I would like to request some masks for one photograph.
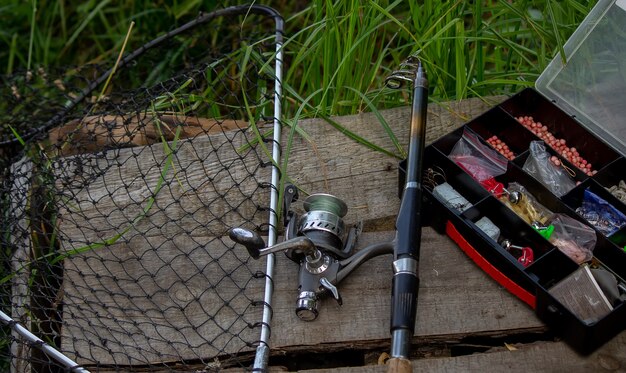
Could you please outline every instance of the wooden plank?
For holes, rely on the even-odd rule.
[[[178,236],[172,238],[135,236],[124,244],[90,251],[65,260],[63,327],[62,332],[64,352],[81,364],[122,365],[141,365],[171,361],[192,360],[220,355],[227,355],[253,350],[248,344],[258,340],[259,328],[250,326],[261,320],[262,307],[252,304],[262,298],[265,278],[253,276],[264,266],[263,261],[248,260],[245,250],[231,250],[232,244],[207,236],[182,237]],[[194,250],[188,241],[194,241]]]
[[[254,220],[260,224],[267,220],[267,213],[259,210],[261,206],[269,207],[269,190],[261,186],[270,179],[270,167],[261,167],[263,160],[251,151],[236,152],[250,141],[246,133],[239,131],[226,134],[214,135],[192,140],[181,140],[170,163],[168,163],[168,153],[163,144],[123,149],[101,153],[62,158],[56,161],[54,167],[57,173],[57,187],[65,201],[65,210],[60,211],[62,242],[71,242],[73,248],[108,239],[129,228],[134,220],[138,220],[133,226],[132,232],[139,232],[145,236],[173,236],[187,233],[191,230],[202,229],[198,234],[222,235],[228,227],[238,225],[247,220]],[[147,207],[149,198],[156,194],[155,202],[145,219],[138,219]],[[162,188],[156,193],[159,183]]]
[[[53,128],[49,133],[50,150],[64,156],[100,151],[106,148],[120,147],[143,146],[154,144],[160,142],[162,138],[171,142],[176,136],[176,131],[179,131],[178,138],[183,139],[209,134],[235,130],[247,127],[247,122],[228,119],[199,118],[191,116],[145,112],[122,115],[92,115],[73,120],[61,126]]]
[[[397,167],[399,159],[377,152],[344,137],[334,128],[318,118],[300,121],[299,126],[307,132],[313,140],[309,143],[299,139],[290,150],[287,173],[296,185],[306,192],[315,193],[323,192],[333,194],[344,200],[350,208],[348,220],[369,220],[395,216],[399,207],[399,200],[397,196]],[[487,102],[477,99],[471,99],[455,102],[448,102],[440,105],[432,104],[428,105],[428,124],[426,134],[427,144],[459,127],[468,120],[477,116],[485,111],[495,103],[504,100],[503,96],[491,97]],[[332,118],[343,126],[387,150],[397,153],[391,141],[373,113]],[[382,115],[396,136],[403,149],[408,148],[410,107],[381,111]]]
[[[216,299],[229,300],[233,310],[242,310],[262,293],[262,281],[251,281],[243,292],[235,284],[244,284],[253,272],[261,269],[262,261],[249,261],[249,272],[235,256],[246,254],[216,249],[219,241],[197,243],[202,247],[210,247],[210,255],[199,249],[187,259],[176,240],[162,242],[155,238],[142,239],[138,237],[129,242],[127,246],[95,251],[66,261],[63,341],[77,341],[63,347],[69,354],[106,364],[120,363],[137,364],[160,361],[165,357],[172,359],[210,358],[241,351],[241,343],[206,345],[206,336],[215,334],[216,325],[206,325],[206,315],[217,315],[215,324],[227,326],[242,320],[232,313],[222,315],[206,305]],[[540,332],[546,329],[532,311],[477,269],[448,239],[427,228],[424,232],[420,268],[421,278],[416,337],[416,343],[426,343],[459,340],[469,335],[499,335],[511,332],[528,331]],[[322,352],[346,344],[366,348],[388,343],[389,335],[388,323],[391,270],[390,256],[382,256],[367,262],[340,285],[345,304],[340,308],[329,298],[322,302],[319,319],[312,323],[301,322],[295,315],[297,265],[278,254],[273,307],[274,315],[272,346],[273,353],[303,350]],[[360,241],[361,247],[382,239],[392,239],[393,232],[365,232]],[[201,294],[200,298],[180,303],[195,293]],[[189,281],[175,280],[186,273],[191,277]],[[192,346],[203,345],[201,357]],[[194,263],[208,263],[201,272]],[[205,327],[202,332],[188,332],[200,326]],[[229,260],[222,258],[226,254],[233,257]],[[221,284],[213,289],[210,284]]]
[[[508,347],[503,346],[493,348],[485,352],[458,356],[444,356],[412,360],[412,372],[544,372],[599,372],[611,371],[622,372],[626,363],[626,351],[623,347],[626,342],[626,332],[623,332],[605,345],[602,349],[587,356],[582,356],[576,353],[563,342],[551,342],[543,341],[526,344],[513,344]],[[387,373],[387,365],[378,365],[374,362],[371,364],[359,366],[291,370],[281,366],[268,366],[268,372],[328,373]],[[245,369],[235,368],[220,370],[226,373],[244,373]]]
[[[32,259],[28,208],[33,165],[29,158],[24,157],[11,166],[12,183],[9,197],[13,216],[19,219],[10,229],[11,244],[16,248],[11,258],[11,269],[15,275],[11,281],[11,318],[30,329],[31,317],[28,311],[31,307],[30,290],[29,292],[30,267],[26,265]],[[31,367],[29,359],[31,355],[31,349],[28,344],[24,342],[17,332],[12,331],[11,356],[11,372],[23,372],[30,371]]]
[[[547,330],[531,309],[501,287],[482,272],[445,236],[440,235],[426,227],[423,231],[420,266],[420,284],[415,343],[424,343],[449,340],[459,340],[469,335],[498,335],[514,332],[541,332]],[[320,314],[317,320],[309,323],[300,321],[295,314],[297,265],[278,254],[273,305],[274,317],[271,346],[276,353],[305,349],[312,351],[327,351],[341,344],[366,348],[389,343],[389,322],[392,269],[390,254],[367,261],[338,287],[343,297],[343,306],[338,307],[333,299],[325,299],[320,306]],[[393,239],[393,232],[365,232],[360,240],[360,248],[377,241]]]
[[[525,372],[572,372],[623,371],[626,364],[626,351],[623,347],[626,343],[626,332],[622,332],[599,350],[587,356],[582,356],[576,353],[563,342],[538,342],[526,345],[512,345],[516,350],[509,350],[503,346],[484,353],[450,357],[413,360],[412,367],[414,372]],[[357,373],[383,373],[388,371],[385,365],[369,365],[368,366],[321,369],[300,370],[299,372],[314,373]]]
[[[262,300],[264,277],[251,279],[261,268],[261,262],[244,263],[249,259],[244,250],[234,252],[215,236],[222,236],[229,227],[243,224],[254,219],[260,222],[267,219],[267,213],[259,208],[269,204],[269,189],[261,186],[269,179],[270,167],[262,167],[260,157],[250,151],[236,152],[249,141],[243,131],[207,136],[201,141],[182,140],[178,143],[168,174],[161,176],[169,155],[162,144],[63,158],[56,161],[57,187],[66,206],[59,214],[59,234],[62,250],[83,252],[64,261],[63,350],[84,364],[139,365],[181,360],[193,360],[220,354],[228,355],[251,350],[249,344],[258,341],[261,306],[250,307],[251,302]],[[155,194],[154,204],[148,209],[150,197]],[[94,248],[106,241],[106,247]],[[162,181],[162,188],[155,192]]]
[[[198,322],[206,313],[201,306],[215,297],[200,298],[197,319],[184,312],[153,315],[159,308],[162,312],[176,310],[176,291],[163,285],[176,273],[199,270],[192,265],[207,258],[168,265],[160,257],[185,256],[201,247],[219,251],[223,244],[210,238],[224,233],[225,227],[238,225],[251,216],[257,225],[265,221],[267,213],[259,213],[256,205],[236,202],[243,195],[261,194],[259,205],[267,205],[257,181],[269,179],[266,169],[254,168],[249,162],[259,163],[255,157],[241,159],[234,151],[246,142],[240,131],[229,136],[220,135],[180,142],[164,187],[156,197],[155,207],[120,239],[105,247],[65,261],[63,349],[76,358],[103,364],[139,364],[167,360],[208,358],[217,354],[238,351],[240,344],[212,349],[203,345],[202,357],[197,355],[201,336],[189,337],[174,331]],[[63,158],[56,163],[59,179],[58,188],[63,191],[68,207],[59,217],[63,250],[81,249],[88,244],[105,240],[125,231],[144,208],[146,199],[154,194],[167,153],[161,143],[150,146],[124,149],[112,152]],[[397,212],[396,159],[368,149],[340,135],[329,125],[317,119],[300,123],[315,140],[315,144],[298,141],[291,150],[289,175],[305,190],[331,192],[346,200],[351,208],[346,221],[365,219],[383,221]],[[305,346],[350,343],[374,344],[389,339],[387,322],[390,273],[389,258],[378,258],[368,263],[343,284],[345,305],[341,311],[328,302],[314,328],[295,319],[294,309],[297,266],[279,255],[275,282],[274,326],[272,346],[281,349],[297,349]],[[427,279],[421,294],[420,316],[432,321],[419,323],[418,336],[432,339],[459,338],[468,333],[501,333],[505,330],[543,328],[531,312],[497,286],[486,292],[482,290],[486,277],[480,271],[474,285],[466,279],[475,268],[458,271],[456,264],[469,262],[443,238],[431,232],[433,251],[450,252],[425,272],[435,275],[432,288]],[[468,119],[458,112],[475,115],[488,106],[475,101],[466,101],[452,105],[451,111],[435,106],[430,108],[432,121],[429,142]],[[376,120],[372,113],[338,119],[343,125],[387,148],[390,142],[381,127],[372,125]],[[384,111],[387,121],[404,143],[408,128],[408,108]],[[454,275],[463,279],[463,283],[437,285],[437,279],[451,280]],[[464,321],[468,313],[479,314],[476,323]],[[251,287],[250,291],[262,294],[260,289]],[[250,179],[250,169],[259,175]],[[156,295],[160,297],[158,303],[150,299]],[[207,276],[208,284],[218,281]],[[512,309],[504,315],[497,310]],[[151,310],[141,319],[143,309]],[[486,299],[476,299],[474,291]],[[147,286],[145,292],[136,283]],[[144,333],[135,336],[130,330]],[[164,321],[153,326],[155,319]]]
[[[180,141],[170,172],[165,177],[165,185],[156,197],[156,207],[150,215],[150,219],[142,219],[134,228],[145,235],[175,235],[197,226],[199,222],[204,222],[205,228],[214,235],[222,234],[225,226],[239,225],[243,219],[253,219],[256,225],[267,223],[267,214],[258,212],[258,206],[268,206],[268,192],[260,191],[259,183],[266,183],[269,179],[269,167],[259,168],[259,158],[251,153],[240,154],[235,152],[250,140],[244,131],[233,132]],[[141,214],[147,200],[154,192],[167,158],[167,152],[162,143],[149,146],[129,148],[95,154],[61,158],[55,164],[59,181],[58,188],[68,200],[68,210],[61,213],[64,235],[77,245],[89,243],[89,239],[97,237],[101,240],[111,237],[128,227],[128,223]],[[397,210],[399,199],[395,198],[397,159],[375,152],[340,135],[338,131],[322,120],[304,120],[299,124],[315,141],[309,144],[299,139],[290,152],[287,173],[296,184],[307,192],[332,192],[346,201],[354,214],[353,219],[367,220],[393,215]],[[479,114],[489,106],[476,98],[450,104],[446,107],[431,105],[428,135],[429,142],[461,124],[465,119]],[[391,148],[389,139],[373,114],[366,114],[337,118],[342,125],[385,148]],[[383,111],[383,116],[403,144],[408,138],[408,108]],[[244,197],[254,195],[258,200],[253,203]],[[385,193],[392,188],[395,193]],[[286,147],[287,133],[283,143]]]
[[[210,308],[219,306],[210,284],[221,283],[226,277],[229,286],[214,287],[222,300],[240,291],[233,283],[241,283],[251,273],[242,269],[239,259],[212,261],[201,250],[188,259],[194,263],[213,263],[199,273],[185,260],[170,261],[181,254],[174,241],[161,245],[158,254],[148,247],[156,242],[129,242],[128,248],[119,247],[112,250],[93,251],[84,257],[71,258],[66,266],[66,286],[63,340],[76,340],[73,344],[64,344],[64,350],[86,363],[94,360],[102,364],[145,364],[149,362],[202,359],[207,361],[246,350],[239,339],[223,346],[216,337],[213,347],[205,342],[208,335],[215,335],[217,325],[206,325],[206,315],[216,314],[215,324],[234,325],[243,321],[231,313],[221,314]],[[458,342],[468,336],[496,336],[526,332],[542,333],[547,329],[528,307],[508,293],[479,270],[445,237],[426,227],[424,231],[420,270],[421,278],[415,343],[422,345]],[[273,355],[302,352],[315,353],[332,351],[339,348],[368,349],[389,345],[389,304],[391,273],[391,258],[388,254],[367,262],[338,286],[345,301],[341,308],[331,299],[322,300],[319,318],[313,322],[303,322],[295,316],[297,265],[282,255],[278,255],[273,310],[271,349]],[[233,310],[239,309],[262,291],[262,281],[254,281],[247,285],[244,296],[236,297],[230,302]],[[367,232],[361,237],[359,247],[393,237],[393,232]],[[170,279],[178,277],[174,273],[188,273],[192,278],[184,284]],[[249,261],[250,271],[259,270],[263,261]],[[182,302],[189,293],[202,294],[199,299]],[[243,316],[249,321],[259,317],[258,313]],[[230,265],[239,269],[227,276]],[[209,247],[214,251],[217,242],[212,242]],[[163,263],[172,261],[171,265],[163,269]],[[230,255],[244,254],[223,250]],[[150,278],[149,273],[157,273],[157,278]],[[145,294],[153,294],[152,299],[145,299]]]

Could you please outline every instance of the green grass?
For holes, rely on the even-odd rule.
[[[350,114],[406,104],[406,94],[383,94],[383,79],[409,55],[419,53],[428,68],[433,102],[512,92],[531,85],[594,4],[583,0],[500,1],[432,1],[319,0],[290,2],[284,0],[270,3],[286,18],[287,52],[285,82],[301,97],[309,99],[302,116]],[[147,0],[70,2],[65,0],[38,1],[8,0],[0,8],[0,65],[7,74],[20,68],[44,65],[76,65],[113,59],[120,49],[131,20],[137,23],[129,44],[129,50],[195,17],[199,11],[209,11],[218,6],[215,1],[182,0],[164,4]],[[285,107],[286,117],[295,115],[303,101],[288,94]]]
[[[531,85],[593,6],[593,2],[578,0],[483,1],[385,0],[314,0],[307,2],[281,0],[267,3],[282,14],[286,21],[283,120],[300,136],[310,140],[296,124],[299,119],[310,117],[323,118],[343,135],[376,151],[400,158],[404,157],[404,150],[379,111],[408,104],[409,92],[384,88],[384,79],[409,56],[418,54],[429,74],[430,101],[437,102],[512,93]],[[164,4],[147,0],[70,2],[65,0],[5,0],[5,5],[0,6],[0,20],[4,26],[0,31],[0,64],[6,73],[43,66],[64,66],[113,61],[125,44],[130,25],[134,24],[126,50],[131,51],[160,35],[195,18],[198,14],[235,3],[218,4],[214,1],[182,0]],[[332,116],[365,112],[374,112],[394,145],[392,149],[384,149],[340,125]],[[160,76],[181,51],[168,51],[144,83]],[[296,133],[292,131],[282,167],[286,167],[289,147]]]

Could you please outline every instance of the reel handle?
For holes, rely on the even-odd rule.
[[[308,238],[304,236],[299,236],[283,242],[274,245],[270,247],[265,247],[266,245],[260,235],[255,232],[242,228],[231,228],[228,232],[231,239],[235,242],[245,246],[250,256],[255,259],[258,259],[263,256],[282,251],[290,251],[292,255],[295,254],[302,254],[305,256],[316,256],[317,250],[314,243]]]

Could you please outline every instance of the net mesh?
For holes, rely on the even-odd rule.
[[[266,275],[265,262],[252,260],[224,234],[230,227],[241,226],[261,232],[268,230],[272,140],[267,140],[275,119],[274,106],[277,26],[271,14],[227,9],[204,15],[126,55],[113,74],[109,74],[114,64],[62,68],[39,68],[2,77],[0,147],[1,239],[0,310],[89,371],[211,371],[233,366],[249,367],[259,343]],[[28,372],[64,371],[68,368],[13,331],[10,324],[2,325],[0,339],[0,371]]]

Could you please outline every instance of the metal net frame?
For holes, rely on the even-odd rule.
[[[253,5],[223,8],[207,14],[140,47],[116,63],[59,69],[41,68],[1,77],[0,182],[1,233],[0,316],[0,370],[16,372],[102,371],[216,371],[230,366],[262,371],[267,363],[270,328],[273,256],[257,262],[225,235],[230,227],[243,226],[266,234],[270,245],[276,241],[281,120],[282,18],[271,8]]]

